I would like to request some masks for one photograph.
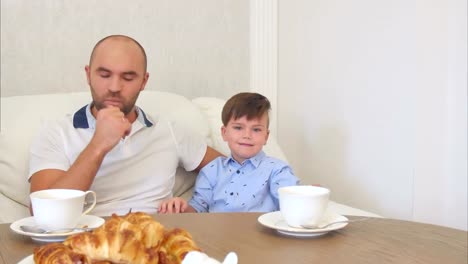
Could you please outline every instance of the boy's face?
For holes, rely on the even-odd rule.
[[[240,118],[235,120],[231,118],[227,125],[221,128],[221,133],[224,141],[226,141],[231,151],[232,156],[237,162],[241,163],[259,153],[267,142],[269,134],[268,125],[268,114],[266,113],[260,118],[255,118],[248,121],[246,115]]]

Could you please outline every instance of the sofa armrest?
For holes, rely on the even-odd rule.
[[[0,193],[0,203],[2,212],[0,215],[0,223],[10,223],[22,218],[30,216],[29,209],[28,207],[20,203],[10,199],[4,195]]]

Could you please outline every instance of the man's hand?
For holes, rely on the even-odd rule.
[[[195,212],[195,211],[190,205],[189,207],[188,203],[182,198],[178,197],[175,197],[164,201],[160,204],[158,209],[158,213],[164,214],[169,213],[167,214],[174,213]]]
[[[107,154],[119,141],[130,133],[131,127],[131,123],[125,118],[124,114],[119,108],[111,106],[98,111],[96,115],[96,128],[93,137],[90,142],[80,154],[71,166],[67,171],[55,169],[46,169],[38,171],[31,176],[30,192],[46,189],[56,188],[57,189],[77,189],[85,191],[89,189],[93,182],[95,176],[101,165],[103,160]]]
[[[90,143],[94,145],[98,149],[106,153],[112,149],[119,141],[130,133],[131,129],[131,123],[126,119],[124,114],[119,108],[111,106],[103,109],[99,110],[96,117],[96,129],[93,138]]]

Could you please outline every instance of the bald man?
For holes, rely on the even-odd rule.
[[[41,129],[31,148],[29,179],[30,183],[30,192],[46,189],[67,189],[92,190],[96,192],[98,201],[93,214],[104,216],[114,213],[121,214],[127,213],[129,209],[151,213],[155,213],[161,201],[172,196],[172,190],[176,169],[182,163],[187,171],[198,170],[221,154],[206,145],[205,140],[199,135],[189,133],[172,122],[153,118],[135,105],[139,94],[144,89],[149,77],[146,54],[142,46],[129,36],[113,35],[100,40],[95,46],[91,54],[89,64],[84,68],[92,96],[92,102],[78,110],[75,114],[57,122],[48,122]]]

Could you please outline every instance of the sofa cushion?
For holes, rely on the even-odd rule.
[[[15,219],[23,212],[28,212],[27,207],[29,204],[29,185],[27,181],[29,153],[29,147],[34,136],[39,127],[44,120],[58,118],[66,113],[70,113],[81,105],[85,104],[90,101],[90,96],[84,93],[64,94],[4,97],[1,98],[1,113],[0,150],[0,192],[4,197],[5,203],[1,203],[2,211],[5,212],[4,206],[17,204],[19,209],[15,211],[10,209],[8,214],[0,214],[0,222],[7,222]]]

